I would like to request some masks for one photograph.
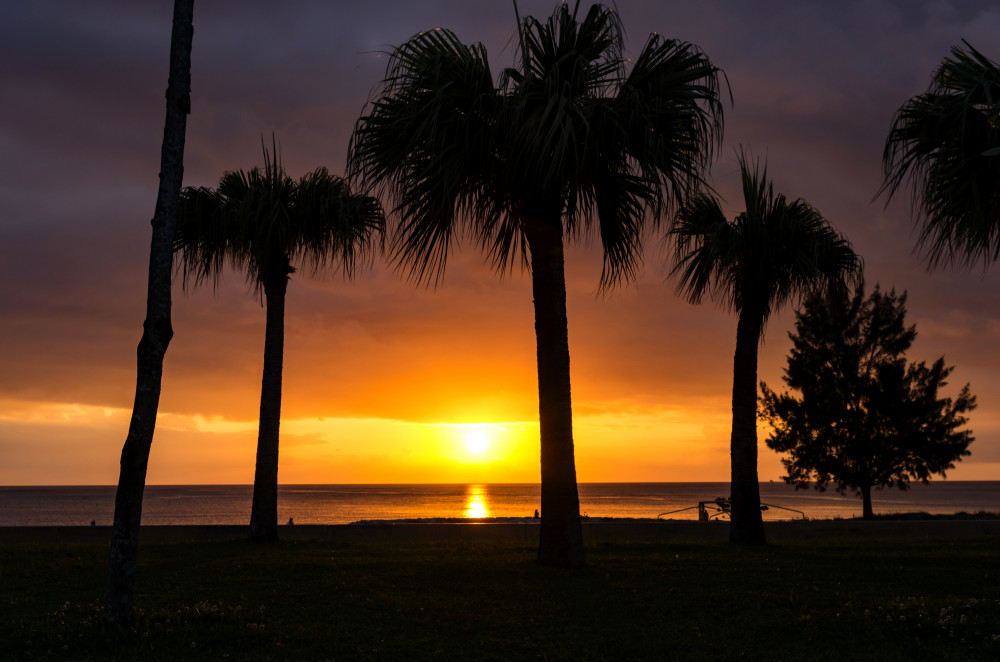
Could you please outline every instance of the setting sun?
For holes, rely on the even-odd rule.
[[[479,455],[485,452],[489,446],[489,438],[484,430],[480,428],[474,428],[467,433],[465,439],[466,448],[472,455]]]

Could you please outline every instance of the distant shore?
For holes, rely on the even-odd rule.
[[[472,541],[521,541],[534,544],[538,538],[538,520],[531,518],[513,518],[443,521],[439,517],[426,520],[384,520],[350,524],[280,526],[279,538],[289,540],[312,540],[351,543],[397,544]],[[790,520],[765,522],[767,539],[774,542],[819,539],[938,539],[1000,536],[1000,520],[975,519],[893,520]],[[729,523],[724,521],[707,522],[647,519],[603,519],[583,521],[584,541],[591,544],[609,542],[721,542],[728,539]],[[0,527],[0,543],[62,542],[69,543],[103,543],[110,539],[111,526],[27,526],[23,527]],[[150,525],[142,527],[141,541],[151,543],[240,539],[247,535],[246,525]]]
[[[541,507],[538,484],[451,484],[441,485],[279,485],[279,523],[293,519],[297,524],[344,525],[363,520],[494,517],[530,518]],[[580,513],[592,518],[672,518],[697,520],[698,504],[703,502],[709,515],[719,515],[715,500],[729,491],[728,483],[591,484],[580,483]],[[0,487],[0,526],[78,526],[92,523],[109,526],[113,523],[115,491],[113,486],[84,487],[58,486],[50,487]],[[142,522],[147,525],[242,525],[249,521],[253,486],[150,486],[144,492]],[[905,492],[895,491],[881,495],[875,504],[877,513],[911,513],[923,511],[942,514],[996,510],[1000,507],[1000,481],[986,482],[943,482],[917,486]],[[763,483],[761,487],[761,502],[770,505],[764,520],[773,521],[805,515],[812,519],[854,518],[862,513],[860,501],[830,492],[796,491],[792,485]]]

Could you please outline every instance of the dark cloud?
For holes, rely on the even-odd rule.
[[[150,226],[155,201],[170,25],[169,3],[62,2],[6,5],[0,12],[0,214],[0,397],[129,407],[134,383],[134,351],[141,329]],[[698,44],[728,75],[735,104],[726,113],[726,138],[712,175],[731,215],[743,208],[734,149],[743,144],[765,160],[778,191],[808,200],[850,237],[865,259],[869,283],[910,291],[910,314],[920,333],[914,359],[944,355],[957,366],[953,383],[970,381],[982,404],[972,418],[983,457],[995,457],[1000,446],[1000,396],[997,273],[927,272],[914,252],[912,225],[904,199],[884,208],[878,192],[882,144],[895,109],[927,87],[931,70],[964,37],[996,60],[1000,13],[994,2],[763,2],[668,3],[619,0],[631,52],[637,53],[651,30]],[[214,186],[223,172],[261,163],[261,142],[274,134],[293,177],[323,164],[342,173],[351,128],[386,67],[385,52],[417,31],[441,26],[487,46],[495,75],[511,61],[512,7],[506,3],[432,2],[203,3],[196,6],[192,106],[187,135],[185,183]],[[296,276],[289,288],[286,411],[290,413],[443,420],[456,409],[492,406],[518,419],[533,416],[534,363],[530,287],[518,272],[498,280],[470,245],[452,257],[444,284],[432,291],[401,282],[382,259],[353,283]],[[660,243],[651,237],[639,282],[603,299],[595,295],[601,260],[594,247],[574,247],[569,259],[570,325],[577,410],[599,411],[615,401],[678,407],[727,406],[736,318],[717,308],[692,306],[674,297]],[[179,413],[221,414],[247,421],[255,416],[265,314],[237,274],[228,274],[216,294],[209,288],[186,295],[175,289],[175,338],[168,353],[163,406]],[[761,379],[779,383],[794,314],[788,309],[773,319],[761,355]],[[521,13],[548,16],[553,1],[521,0]]]

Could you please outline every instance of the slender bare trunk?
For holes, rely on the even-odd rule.
[[[741,311],[738,322],[736,348],[734,358],[734,377],[732,397],[731,466],[731,517],[730,540],[735,543],[746,544],[762,544],[766,542],[761,515],[757,463],[756,407],[757,399],[757,368],[758,350],[763,320],[761,312],[753,306],[747,306]]]
[[[536,220],[526,230],[531,259],[537,352],[541,462],[541,515],[538,560],[543,566],[576,567],[585,565],[576,477],[572,425],[572,413],[562,226],[557,216],[552,223]]]
[[[175,0],[173,17],[168,84],[166,95],[166,117],[161,152],[160,183],[153,217],[147,292],[147,307],[142,336],[137,349],[137,374],[135,398],[128,434],[122,450],[110,551],[108,583],[104,615],[105,622],[116,625],[130,625],[134,618],[133,602],[143,495],[150,451],[153,438],[160,394],[164,356],[172,336],[170,292],[174,236],[179,195],[183,178],[183,157],[187,115],[190,111],[190,62],[193,33],[193,0]]]
[[[259,429],[250,530],[250,539],[256,541],[272,541],[277,539],[277,491],[284,332],[284,309],[288,278],[287,258],[282,256],[283,268],[279,265],[275,276],[265,286],[266,316],[265,341],[259,420]]]
[[[860,489],[862,497],[863,507],[863,519],[868,520],[874,519],[874,515],[872,503],[871,489],[871,485],[862,485]]]

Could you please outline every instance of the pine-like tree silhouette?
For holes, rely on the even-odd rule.
[[[906,294],[884,293],[877,287],[867,299],[861,285],[851,297],[845,287],[812,294],[797,314],[792,348],[783,380],[792,391],[778,395],[762,383],[761,413],[773,430],[766,442],[771,449],[788,455],[783,461],[787,474],[783,479],[803,489],[813,485],[822,490],[831,481],[841,493],[851,490],[862,497],[863,518],[873,518],[872,490],[885,487],[906,488],[911,480],[927,482],[931,475],[945,472],[966,454],[973,439],[971,431],[960,429],[967,421],[965,414],[977,406],[967,383],[954,400],[939,395],[953,369],[945,366],[943,357],[930,364],[908,362],[905,356],[916,336],[916,328],[905,324]]]

